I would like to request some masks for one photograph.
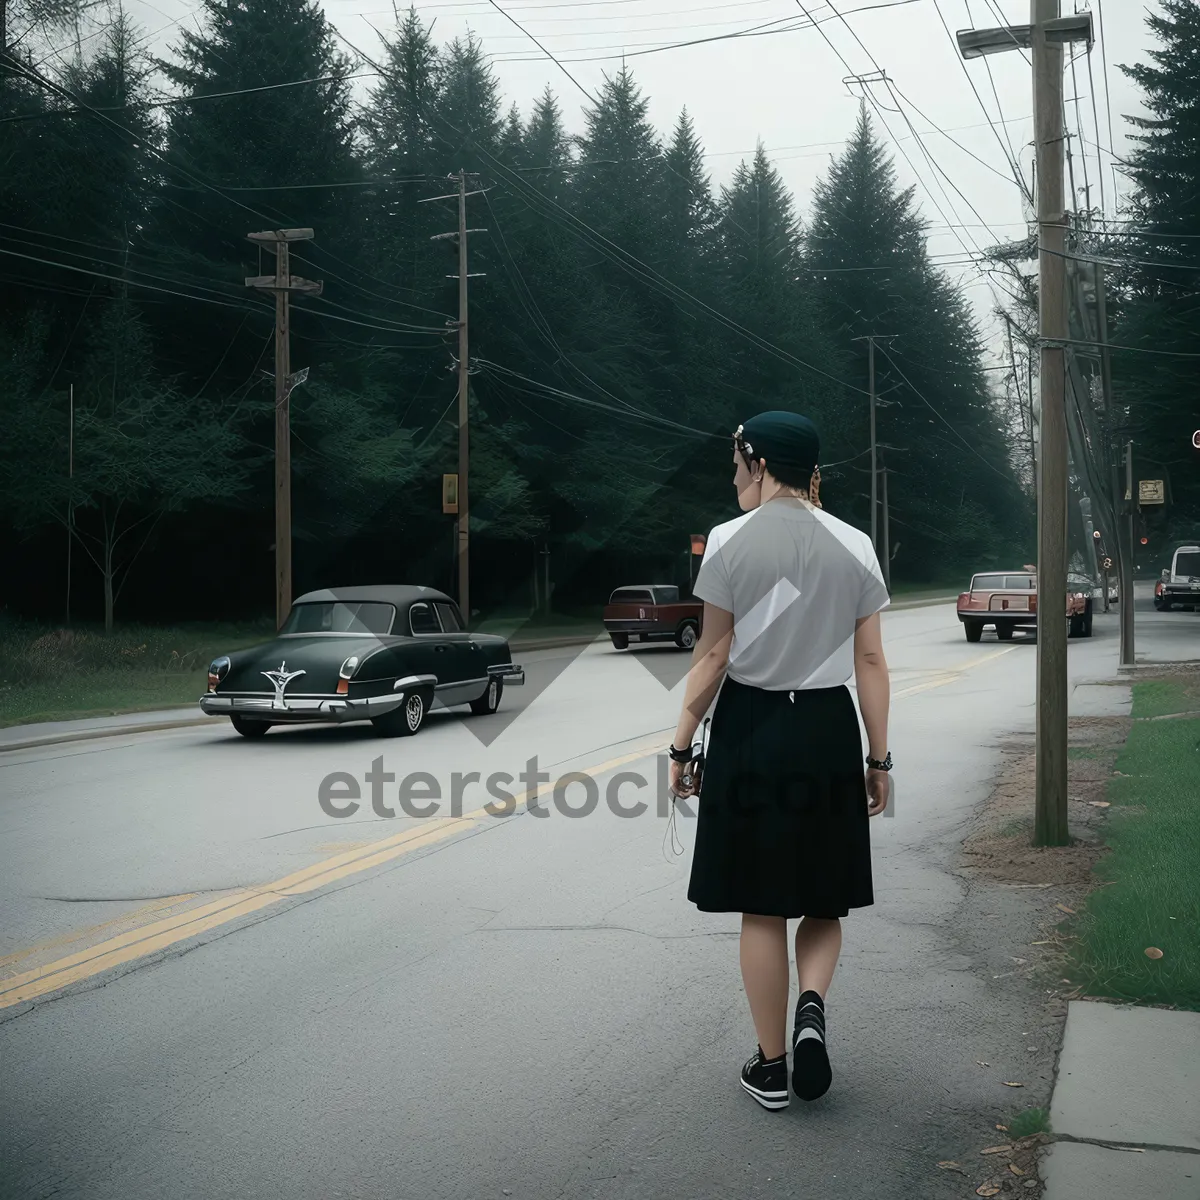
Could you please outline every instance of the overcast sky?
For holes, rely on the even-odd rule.
[[[903,113],[883,112],[890,130],[881,127],[903,183],[916,182],[919,206],[931,224],[930,250],[966,288],[986,331],[992,329],[993,292],[967,256],[992,243],[1022,236],[1028,214],[989,117],[1018,154],[1026,180],[1032,176],[1031,74],[1025,55],[1014,51],[962,63],[942,21],[953,31],[1029,21],[1028,0],[802,0],[818,27],[812,28],[796,0],[542,0],[499,0],[499,5],[560,60],[585,90],[594,93],[620,64],[623,51],[650,103],[650,116],[665,135],[686,105],[704,142],[714,186],[727,181],[737,164],[761,139],[794,195],[801,218],[807,217],[813,184],[852,129],[862,88],[842,83],[848,73],[839,52],[856,75],[882,68],[895,83]],[[1098,44],[1066,78],[1068,126],[1083,132],[1070,140],[1076,188],[1089,184],[1092,205],[1103,203],[1111,216],[1129,184],[1113,171],[1112,150],[1121,158],[1128,152],[1126,114],[1142,111],[1137,91],[1116,66],[1145,60],[1151,41],[1145,23],[1147,7],[1132,0],[1091,0]],[[559,97],[570,132],[582,131],[585,97],[566,74],[487,0],[427,0],[414,5],[444,42],[473,30],[492,57],[506,104],[515,101],[524,115],[548,83]],[[372,58],[395,19],[385,0],[323,0],[328,17],[345,36]],[[156,50],[162,53],[198,6],[180,0],[127,0],[127,9],[151,34]],[[725,35],[762,25],[773,32],[645,53],[672,42]],[[886,86],[873,86],[879,105],[894,106]],[[1074,11],[1078,0],[1061,0],[1063,13]],[[926,152],[952,182],[930,168]]]

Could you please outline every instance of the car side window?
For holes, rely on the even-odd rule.
[[[441,629],[445,632],[463,632],[463,625],[456,606],[448,602],[434,602],[434,606],[441,623]]]
[[[1031,591],[1034,589],[1033,578],[1023,575],[1011,576],[1007,578],[1006,585],[1007,590],[1018,590]]]
[[[411,605],[409,612],[410,631],[414,635],[441,634],[441,628],[436,615],[431,605],[424,602]]]

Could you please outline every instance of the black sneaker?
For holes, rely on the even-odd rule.
[[[790,1102],[787,1086],[787,1067],[786,1054],[774,1060],[766,1060],[760,1046],[743,1068],[741,1074],[741,1085],[760,1105],[771,1110],[785,1109]]]
[[[825,1094],[831,1085],[832,1074],[825,1043],[825,1017],[823,1001],[816,992],[807,991],[801,995],[797,1005],[792,1042],[793,1057],[792,1076],[792,1087],[798,1097],[806,1101],[812,1101]]]

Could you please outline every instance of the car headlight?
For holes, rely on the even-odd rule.
[[[231,666],[231,659],[227,656],[219,656],[210,664],[208,672],[208,685],[209,691],[214,691],[217,685],[227,674]]]

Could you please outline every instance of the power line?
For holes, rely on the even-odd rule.
[[[858,394],[867,394],[865,390],[845,381],[768,341],[672,282],[629,252],[597,231],[572,212],[539,190],[483,147],[476,145],[477,152],[491,164],[493,169],[526,197],[528,206],[551,219],[558,213],[560,223],[628,273],[678,303],[685,300],[772,355],[797,367],[802,367]],[[371,59],[339,31],[335,31],[342,41],[387,78],[389,73]],[[468,136],[448,122],[443,122],[460,137]],[[437,135],[447,145],[451,144],[447,138]]]
[[[801,30],[834,18],[824,17],[817,21],[799,22],[789,25],[773,22],[766,23],[777,27],[769,28],[757,26],[736,32],[657,45],[652,45],[648,48],[629,50],[628,43],[596,49],[611,49],[619,53],[597,55],[585,57],[566,57],[563,61],[577,63],[607,61],[617,58],[630,58],[733,39],[767,36]],[[848,11],[853,13],[904,6],[919,0],[882,0],[882,2],[864,5]],[[492,56],[495,60],[508,62],[539,61],[532,58],[507,56]]]
[[[593,95],[584,88],[566,68],[530,33],[513,17],[501,7],[497,0],[488,0],[492,7],[512,23],[515,27],[538,47],[549,58],[556,63],[583,94],[595,104],[599,103]]]
[[[871,102],[889,137],[896,146],[915,177],[925,190],[930,200],[941,217],[948,227],[954,228],[953,223],[949,219],[931,190],[924,182],[920,174],[916,169],[910,157],[905,149],[900,143],[892,131],[890,125],[884,116],[878,103],[868,87],[864,86],[864,94]],[[818,26],[818,31],[827,44],[844,66],[850,76],[857,77],[853,69],[846,58],[841,52],[826,32]],[[969,255],[971,252],[971,248],[967,246],[966,241],[955,231],[955,235],[956,239],[962,247],[964,252]],[[812,18],[807,9],[801,0],[795,0],[796,4],[811,22]],[[853,29],[843,16],[843,22],[859,42],[860,46],[862,45],[861,41],[854,32]],[[928,160],[929,156],[928,150],[926,150],[918,137],[918,144]],[[972,238],[975,253],[981,254],[982,250],[978,245],[974,243],[974,239]],[[946,199],[948,205],[953,211],[953,206],[950,202],[943,186],[942,191]],[[885,77],[881,69],[877,68],[879,64],[875,63],[876,69],[881,77]],[[905,115],[897,104],[897,110],[904,119],[907,120]],[[910,122],[908,122],[910,130],[915,134],[915,128],[914,130]],[[868,57],[872,57],[868,51]]]
[[[1031,199],[1031,193],[1022,173],[1015,153],[1010,142],[1006,145],[990,115],[965,63],[958,51],[957,44],[941,11],[935,3],[934,9],[953,48],[955,58],[963,72],[987,121],[1011,167],[1015,178],[1024,194]],[[992,88],[1001,118],[1003,113],[993,80]],[[1005,125],[1005,138],[1008,130]]]
[[[884,343],[880,342],[879,347],[885,356],[909,388],[951,431],[973,455],[978,458],[991,470],[1006,480],[1011,482],[1011,478],[994,466],[992,462],[979,452],[935,406],[914,386],[901,369]]]
[[[482,358],[474,360],[481,366],[518,379],[556,398],[598,409],[626,418],[659,425],[690,437],[701,439],[718,439],[720,435],[694,429],[690,426],[641,410],[619,407],[570,393],[533,379],[521,373]]]

